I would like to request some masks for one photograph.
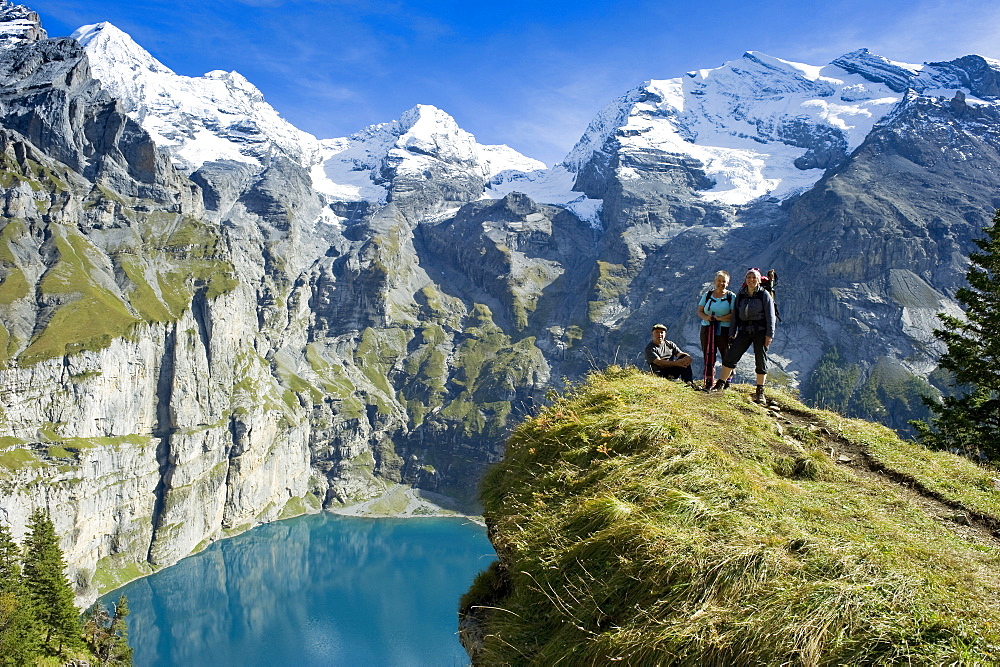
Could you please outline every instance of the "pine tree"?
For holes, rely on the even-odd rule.
[[[932,448],[956,450],[973,457],[984,456],[995,461],[1000,460],[1000,211],[996,212],[991,226],[983,229],[987,237],[975,241],[981,252],[970,254],[970,267],[966,275],[968,286],[958,290],[956,297],[965,309],[965,318],[939,314],[943,327],[934,331],[935,336],[946,344],[947,352],[941,357],[940,366],[952,374],[956,395],[944,397],[943,403],[927,402],[933,413],[932,423],[912,422],[921,441]]]
[[[111,654],[111,660],[117,660],[114,664],[131,665],[133,651],[128,642],[127,626],[125,620],[130,612],[126,595],[120,595],[116,603],[115,609],[110,628],[110,632],[113,638],[113,650]]]
[[[105,606],[99,602],[87,613],[84,625],[84,634],[89,647],[101,665],[131,665],[132,650],[128,643],[125,619],[129,613],[127,598],[121,594],[116,604],[112,615]]]
[[[813,403],[818,407],[843,413],[847,413],[851,398],[854,393],[859,373],[858,365],[845,366],[837,347],[832,347],[823,355],[810,375],[806,388],[806,392]]]
[[[0,665],[7,666],[33,664],[40,642],[39,629],[34,617],[33,610],[22,576],[20,564],[20,550],[6,526],[0,525]]]
[[[44,626],[43,644],[51,652],[61,656],[64,648],[80,646],[82,631],[72,589],[65,573],[66,567],[53,524],[47,511],[39,509],[31,515],[28,526],[29,532],[25,545],[24,566],[24,578],[34,607],[35,615]]]

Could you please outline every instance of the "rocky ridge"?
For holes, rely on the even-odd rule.
[[[651,321],[668,322],[672,337],[698,356],[693,303],[716,269],[760,264],[781,270],[782,331],[772,350],[781,377],[802,385],[827,348],[838,347],[863,389],[876,377],[923,377],[935,367],[934,312],[951,308],[971,239],[997,206],[996,64],[976,56],[921,67],[903,66],[860,51],[818,69],[753,53],[720,68],[642,85],[602,111],[563,164],[549,168],[506,147],[482,146],[443,111],[423,105],[345,138],[320,141],[286,123],[236,72],[180,78],[108,23],[84,27],[71,39],[48,39],[29,10],[5,3],[0,17],[17,40],[0,53],[0,145],[4,227],[0,232],[0,416],[4,429],[0,505],[16,530],[39,503],[51,507],[82,596],[170,563],[215,539],[282,516],[369,500],[396,482],[472,501],[481,472],[500,456],[508,426],[543,400],[548,389],[609,361],[637,361]]]

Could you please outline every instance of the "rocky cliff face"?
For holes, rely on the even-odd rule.
[[[394,481],[473,501],[480,474],[500,456],[507,427],[562,382],[610,361],[637,361],[652,321],[669,323],[672,337],[697,356],[695,301],[716,270],[773,265],[782,273],[779,298],[785,320],[772,351],[781,377],[801,382],[831,345],[866,374],[877,367],[924,375],[934,367],[933,313],[950,308],[972,238],[997,206],[997,64],[974,56],[911,70],[861,51],[817,69],[752,53],[725,67],[643,85],[607,107],[563,163],[550,169],[503,146],[481,146],[443,111],[425,105],[345,138],[320,141],[290,126],[236,72],[179,77],[106,23],[81,29],[73,39],[47,39],[30,10],[4,3],[0,63],[0,223],[0,464],[0,506],[17,533],[35,506],[51,508],[82,597],[175,561],[213,540],[279,517],[370,498]]]
[[[274,355],[276,342],[260,332],[257,281],[266,282],[259,262],[262,229],[229,229],[212,223],[200,188],[176,169],[148,135],[92,77],[87,56],[75,40],[32,39],[30,30],[22,44],[0,53],[3,109],[0,147],[3,163],[3,245],[0,251],[3,370],[0,374],[5,472],[2,504],[8,522],[20,529],[34,506],[47,506],[53,514],[81,593],[87,598],[123,569],[133,574],[174,562],[214,537],[281,514],[290,503],[297,512],[309,491],[311,473],[305,410],[275,376],[265,355]]]

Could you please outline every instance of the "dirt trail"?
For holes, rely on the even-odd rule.
[[[848,466],[859,475],[877,479],[894,484],[900,492],[907,496],[916,504],[950,530],[970,541],[1000,548],[1000,522],[997,518],[974,511],[956,501],[945,498],[907,475],[887,468],[873,457],[862,444],[850,442],[805,412],[771,403],[766,406],[766,413],[774,420],[778,430],[792,447],[802,446],[827,452],[838,465]],[[807,445],[796,438],[796,431],[809,433],[816,438]]]

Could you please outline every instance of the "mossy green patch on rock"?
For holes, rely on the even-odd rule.
[[[299,497],[292,497],[287,501],[278,518],[283,519],[299,516],[308,512],[307,504],[303,498]]]
[[[112,340],[126,336],[138,322],[173,322],[188,308],[197,293],[210,301],[236,288],[238,281],[233,264],[226,258],[221,229],[210,223],[188,215],[152,209],[151,202],[125,199],[99,185],[89,195],[94,207],[101,207],[100,218],[111,217],[121,231],[112,235],[83,234],[78,226],[47,221],[56,258],[44,272],[37,286],[29,283],[10,246],[27,234],[23,221],[11,220],[0,233],[0,263],[4,264],[0,286],[0,303],[10,303],[38,290],[49,307],[42,310],[34,335],[17,360],[24,367],[49,358],[108,347]]]
[[[443,405],[447,391],[446,382],[449,370],[447,352],[450,348],[446,343],[447,337],[442,328],[433,324],[418,331],[421,341],[420,346],[404,359],[403,371],[409,379],[400,397],[406,403],[412,427],[421,424],[426,413]]]
[[[32,292],[22,270],[14,266],[7,268],[7,273],[0,284],[0,304],[10,304],[29,295]]]
[[[0,304],[10,304],[29,295],[31,290],[23,271],[20,267],[11,249],[10,244],[26,233],[26,227],[22,220],[8,220],[0,232],[0,263],[2,263],[3,280],[0,284]]]
[[[367,394],[369,403],[376,406],[380,414],[388,414],[391,410],[389,402],[395,399],[395,390],[389,382],[388,375],[390,371],[404,354],[412,332],[397,328],[393,328],[378,330],[368,327],[362,333],[361,339],[354,352],[355,362],[365,376],[378,391]]]
[[[26,183],[35,192],[49,192],[56,193],[65,191],[69,189],[66,180],[69,176],[67,166],[52,162],[53,166],[42,164],[30,158],[19,164],[11,155],[4,153],[0,157],[0,186],[7,188],[16,187],[18,183]]]
[[[4,451],[0,451],[0,475],[7,473],[15,473],[25,468],[41,467],[43,464],[38,455],[33,451],[25,447],[20,447],[0,444],[0,446],[4,446]]]
[[[600,321],[606,308],[615,302],[628,291],[631,280],[626,267],[622,265],[610,263],[603,261],[598,261],[593,290],[593,297],[588,303],[588,319],[592,322]]]
[[[325,394],[321,390],[305,379],[279,363],[278,368],[278,374],[287,384],[290,390],[296,395],[304,397],[314,405],[322,403]]]
[[[55,231],[53,241],[59,258],[42,277],[40,287],[43,294],[58,296],[67,300],[57,307],[49,320],[21,354],[18,361],[24,365],[30,365],[43,359],[62,356],[85,350],[103,349],[115,338],[123,336],[138,320],[117,295],[94,278],[102,271],[90,258],[103,256],[91,243],[74,231],[57,225],[52,225]]]
[[[174,320],[179,315],[181,311],[172,311],[147,278],[144,272],[143,265],[137,257],[129,255],[121,255],[116,258],[119,267],[133,284],[133,289],[127,293],[129,304],[141,315],[144,320],[152,322],[166,322]],[[154,276],[158,288],[159,284],[158,277]]]
[[[479,579],[462,604],[462,614],[477,620],[482,641],[473,648],[475,664],[821,664],[995,664],[1000,660],[1000,546],[988,527],[1000,521],[1000,489],[986,482],[987,473],[970,462],[948,454],[923,452],[883,429],[805,407],[788,394],[774,390],[780,413],[752,403],[743,387],[710,396],[629,368],[600,372],[515,429],[503,462],[491,469],[483,483],[484,514],[501,563]],[[819,434],[816,443],[800,442],[780,433],[785,418]],[[979,532],[966,532],[940,515],[962,511],[979,518]]]
[[[442,293],[430,284],[419,290],[415,297],[420,309],[420,321],[438,323],[443,327],[454,330],[461,327],[461,320],[465,313],[465,309],[460,300]]]
[[[12,339],[6,327],[0,324],[0,368],[5,367],[10,358],[10,353],[9,349],[11,345]]]
[[[124,336],[137,321],[118,300],[108,293],[99,294],[98,298],[76,300],[59,308],[39,335],[33,338],[30,344],[18,358],[20,365],[28,366],[45,359],[67,355],[86,350],[98,350],[107,347],[114,339]]]
[[[123,553],[103,557],[98,561],[92,582],[100,594],[102,594],[120,587],[129,582],[152,573],[154,569],[149,563],[136,561],[134,556]]]
[[[435,399],[439,398],[444,402],[439,417],[456,423],[464,437],[498,437],[506,427],[508,418],[513,412],[512,402],[532,384],[534,377],[547,367],[545,361],[532,336],[514,342],[493,322],[491,310],[483,304],[475,304],[469,316],[469,324],[461,336],[456,336],[457,345],[450,361],[453,373],[445,392],[431,394]],[[428,371],[428,380],[425,386],[435,386]],[[422,395],[419,390],[415,395]]]
[[[361,399],[354,384],[351,380],[346,369],[339,362],[335,363],[322,354],[321,347],[315,343],[310,343],[306,349],[306,360],[319,379],[318,389],[323,393],[323,399],[332,398],[338,402],[338,414],[345,419],[357,419],[365,414],[365,404]]]

